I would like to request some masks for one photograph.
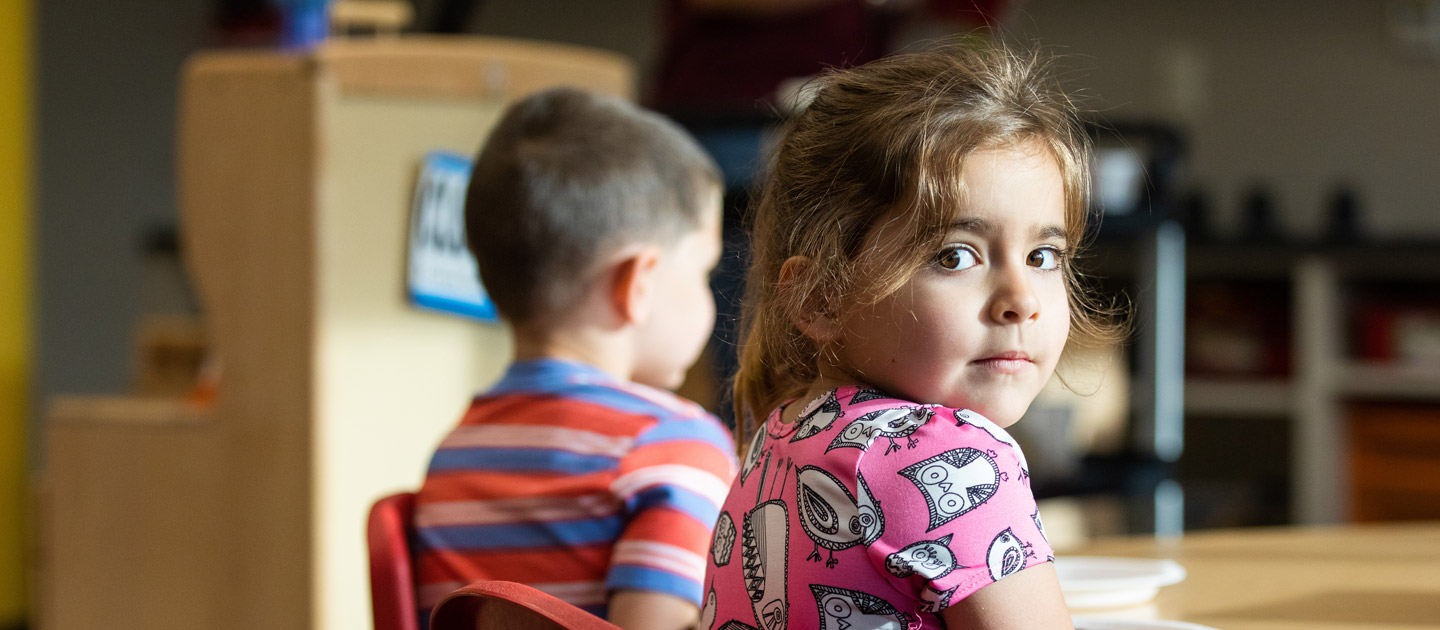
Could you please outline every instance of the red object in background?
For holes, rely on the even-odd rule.
[[[954,31],[962,34],[970,25],[997,28],[1020,3],[1016,0],[924,0],[924,4],[896,2],[897,8],[868,0],[834,0],[817,7],[792,13],[699,11],[683,0],[667,0],[664,4],[664,38],[650,106],[682,118],[731,114],[765,114],[770,111],[778,87],[787,80],[812,76],[828,68],[846,68],[864,64],[891,52],[893,30],[907,18],[923,14],[931,19],[960,24]]]
[[[218,0],[215,4],[215,10],[212,20],[213,44],[225,47],[257,47],[274,45],[279,38],[281,20],[279,11],[270,0]]]
[[[1356,353],[1359,358],[1376,361],[1388,362],[1394,358],[1394,323],[1396,312],[1394,308],[1387,305],[1368,304],[1358,308],[1355,317],[1355,327]]]
[[[1425,304],[1399,304],[1392,300],[1366,300],[1356,307],[1354,315],[1354,352],[1358,358],[1378,362],[1427,362],[1440,360],[1435,340],[1440,337],[1440,306]]]
[[[752,15],[705,12],[691,8],[682,0],[668,0],[665,4],[665,37],[651,105],[667,113],[684,115],[745,113],[751,115],[766,112],[780,84],[789,79],[814,75],[829,67],[852,67],[878,58],[885,52],[890,19],[863,0],[845,0],[790,15]]]
[[[998,28],[1021,3],[1015,0],[926,0],[927,11],[932,18],[948,21],[961,21],[993,29]]]
[[[1188,290],[1186,309],[1186,372],[1191,375],[1217,377],[1285,377],[1291,373],[1291,317],[1288,287],[1283,283],[1228,281],[1195,281]]]

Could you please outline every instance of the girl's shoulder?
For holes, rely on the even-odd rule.
[[[1017,441],[1002,427],[975,411],[932,404],[924,404],[893,397],[872,388],[850,386],[834,389],[825,400],[810,403],[820,413],[802,414],[796,430],[819,427],[819,421],[800,422],[818,416],[835,432],[829,448],[850,446],[863,452],[861,460],[870,462],[903,452],[918,451],[947,451],[959,448],[973,448],[994,456],[1013,455],[1027,471]],[[823,411],[829,407],[837,420],[830,420]]]
[[[834,389],[807,403],[792,423],[780,423],[778,413],[772,413],[750,446],[747,465],[759,465],[759,455],[778,449],[798,464],[826,469],[847,478],[864,470],[890,469],[888,474],[929,461],[970,460],[977,457],[991,461],[1000,470],[1013,470],[1015,474],[1028,476],[1028,467],[1016,441],[1001,427],[976,412],[898,399],[874,389],[856,386],[845,386]]]

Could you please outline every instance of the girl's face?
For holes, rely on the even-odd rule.
[[[1003,427],[1016,422],[1052,375],[1069,333],[1069,306],[1063,268],[1067,251],[1063,180],[1055,159],[1038,141],[976,151],[966,160],[961,179],[968,191],[967,204],[958,211],[944,240],[923,268],[900,289],[874,305],[855,303],[842,305],[836,318],[835,365],[821,366],[822,379],[865,383],[909,400],[975,410]],[[879,247],[896,239],[881,227],[868,236],[867,244]],[[861,279],[882,263],[879,256],[867,256],[858,263]]]

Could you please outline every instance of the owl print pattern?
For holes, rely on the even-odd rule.
[[[840,403],[832,390],[820,398],[808,408],[802,411],[796,421],[797,427],[794,434],[790,441],[794,442],[811,437],[829,428],[835,421],[843,416]]]
[[[1052,553],[1044,538],[1018,443],[1005,431],[974,412],[896,399],[874,389],[842,387],[814,400],[790,422],[783,422],[778,408],[757,431],[751,449],[723,507],[707,566],[703,627],[712,630],[928,629],[943,628],[942,611],[995,581],[1046,561]]]
[[[913,543],[886,557],[886,568],[891,574],[902,578],[917,574],[932,580],[942,577],[958,567],[955,557],[948,546],[953,535],[947,534],[936,540]]]
[[[879,506],[866,485],[863,477],[857,477],[858,486],[856,495],[852,495],[835,476],[818,467],[806,466],[800,469],[796,477],[797,488],[795,492],[802,527],[816,545],[816,549],[807,559],[820,561],[819,547],[830,550],[830,558],[824,562],[828,568],[837,565],[833,552],[861,544],[869,545],[883,533],[884,518]]]
[[[889,439],[889,446],[885,451],[885,455],[900,448],[895,443],[895,438],[908,438],[908,447],[913,448],[919,443],[912,435],[933,417],[933,409],[921,406],[903,406],[874,411],[863,415],[847,424],[830,444],[827,450],[847,447],[867,450],[877,438],[883,437]]]
[[[908,615],[898,610],[885,599],[863,592],[816,584],[810,585],[819,613],[819,627],[823,630],[903,630],[907,624]]]
[[[717,566],[724,566],[728,564],[732,555],[737,532],[732,518],[728,512],[721,512],[712,534],[712,541],[710,550],[712,562]]]
[[[989,455],[974,448],[965,447],[944,452],[900,470],[899,474],[910,480],[924,497],[929,513],[929,532],[985,503],[997,491],[1000,474],[997,464]]]

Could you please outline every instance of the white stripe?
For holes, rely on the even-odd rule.
[[[632,564],[659,568],[700,581],[704,574],[706,566],[705,557],[692,551],[672,545],[648,541],[625,541],[617,544],[612,555],[612,564]]]
[[[617,478],[611,484],[612,491],[620,496],[631,496],[648,487],[659,485],[669,485],[681,487],[696,493],[709,500],[718,511],[729,490],[729,484],[710,473],[698,468],[682,465],[661,465],[645,467]]]
[[[442,448],[506,447],[515,448],[539,448],[563,450],[576,453],[617,457],[622,457],[630,451],[634,441],[632,437],[607,435],[588,431],[566,428],[545,426],[490,425],[460,426],[441,443]]]
[[[527,497],[482,501],[457,501],[422,504],[417,508],[415,520],[418,527],[434,527],[464,525],[475,525],[565,520],[613,516],[619,513],[621,504],[608,494],[591,494],[575,497]]]

